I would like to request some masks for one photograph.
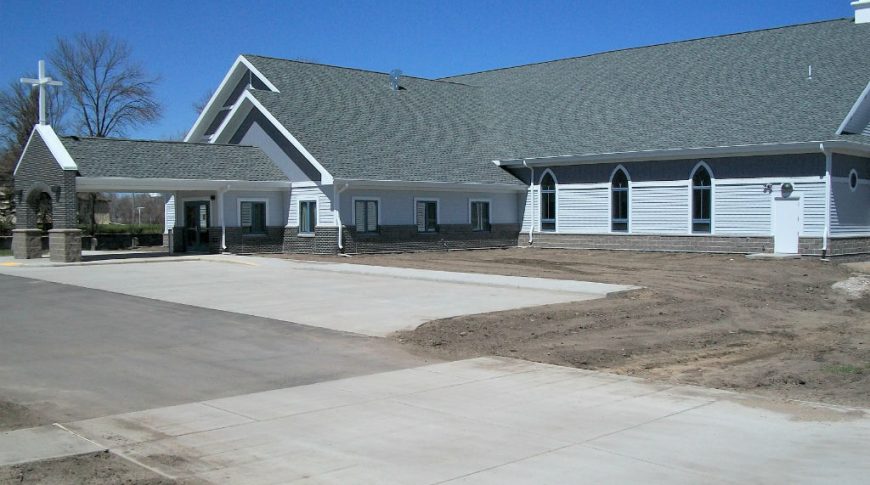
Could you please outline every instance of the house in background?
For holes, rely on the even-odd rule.
[[[433,80],[251,55],[239,56],[182,143],[57,137],[49,126],[38,126],[15,171],[18,203],[26,202],[19,228],[30,231],[27,204],[47,195],[63,203],[57,220],[64,221],[70,193],[95,191],[160,192],[169,195],[166,207],[167,243],[174,250],[325,253],[533,246],[670,251],[774,252],[829,256],[870,252],[870,43],[870,1],[855,2],[856,17],[618,51]],[[68,247],[76,236],[64,223],[56,236]],[[21,232],[17,254],[26,252],[25,238],[36,237]]]

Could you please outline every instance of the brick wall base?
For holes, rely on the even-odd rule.
[[[478,232],[472,231],[470,225],[440,225],[435,233],[419,233],[415,225],[380,226],[378,233],[359,233],[352,227],[345,226],[343,233],[344,252],[349,254],[406,251],[464,249],[506,247],[515,247],[520,226],[513,224],[493,224],[490,231]]]
[[[774,242],[773,237],[705,236],[628,235],[594,235],[535,233],[533,246],[549,248],[594,249],[648,251],[679,252],[732,253],[743,254],[773,252]],[[826,255],[822,251],[822,237],[800,237],[798,253],[808,256],[840,256],[860,254],[870,254],[870,237],[838,238],[830,240],[829,249]],[[528,237],[526,233],[519,236],[519,246],[528,246]]]
[[[237,254],[250,253],[281,253],[283,248],[284,226],[266,227],[266,234],[246,234],[241,227],[226,227],[226,251]],[[217,228],[218,245],[220,236],[220,228]]]
[[[284,235],[283,239],[282,252],[289,253],[314,254],[336,254],[339,252],[337,244],[337,237],[338,229],[334,227],[328,227],[316,226],[313,235],[309,234],[300,235],[297,227],[288,227],[284,228]]]
[[[49,231],[49,244],[50,260],[58,262],[77,262],[82,260],[82,251],[81,230],[77,229],[53,229]]]
[[[32,259],[41,257],[43,251],[42,236],[42,231],[38,229],[14,229],[13,235],[12,247],[13,255],[17,259]]]

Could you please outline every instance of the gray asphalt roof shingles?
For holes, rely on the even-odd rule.
[[[433,80],[403,76],[400,91],[390,90],[388,74],[249,55],[244,56],[282,92],[252,91],[257,99],[337,178],[420,181],[516,183],[515,179],[490,163],[495,159],[763,143],[830,140],[870,78],[870,25],[856,25],[850,20],[836,20],[618,51]],[[813,65],[813,79],[807,80],[807,68]]]
[[[80,175],[87,177],[117,177],[254,181],[286,181],[287,177],[277,167],[259,148],[247,146],[117,139],[109,138],[93,138],[63,137],[62,142],[78,166]]]

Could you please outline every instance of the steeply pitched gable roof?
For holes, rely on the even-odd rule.
[[[489,163],[495,159],[787,142],[830,140],[870,78],[870,24],[856,25],[850,20],[835,20],[619,51],[432,80],[403,76],[400,91],[390,90],[388,74],[248,55],[244,56],[279,89],[279,93],[260,91],[251,92],[336,178],[450,182],[515,183],[513,178]],[[808,66],[813,66],[812,79],[808,79]]]
[[[133,140],[106,138],[63,137],[61,141],[78,166],[79,175],[86,177],[123,177],[130,178],[226,180],[247,181],[287,181],[286,177],[259,148],[249,146]]]

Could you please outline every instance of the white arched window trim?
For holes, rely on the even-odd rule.
[[[625,166],[619,163],[612,171],[609,178],[608,195],[608,216],[609,232],[617,234],[631,234],[632,225],[631,220],[632,179],[630,173]],[[614,219],[613,221],[613,183],[614,177],[621,171],[624,173],[628,182],[627,195],[626,231],[615,231],[613,228]]]
[[[706,169],[711,181],[710,198],[710,233],[696,233],[703,235],[713,235],[715,232],[715,227],[716,209],[715,205],[716,178],[712,169],[705,161],[701,160],[695,164],[690,173],[687,182],[687,193],[689,204],[687,227],[687,234],[696,234],[693,230],[693,179],[697,171],[701,168]]]
[[[558,180],[557,178],[551,169],[547,168],[542,173],[538,181],[538,210],[539,214],[538,221],[538,232],[559,232],[558,222],[559,207],[558,198]],[[545,220],[543,216],[544,198],[543,182],[548,175],[553,179],[553,189],[552,193],[554,200],[554,218]],[[545,223],[551,223],[553,224],[553,229],[545,231],[543,228]]]

